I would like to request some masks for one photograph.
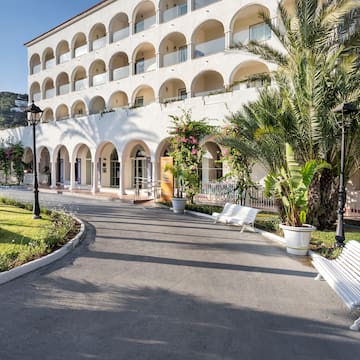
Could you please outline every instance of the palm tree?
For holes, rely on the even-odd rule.
[[[279,3],[279,25],[276,25],[264,12],[259,15],[279,40],[284,49],[278,50],[265,43],[252,41],[247,44],[239,44],[237,46],[276,64],[278,68],[273,74],[276,84],[276,90],[279,108],[276,110],[271,102],[267,105],[262,99],[248,106],[253,114],[265,114],[266,120],[251,115],[245,106],[245,114],[247,120],[241,119],[246,128],[249,115],[257,121],[258,128],[255,133],[269,129],[265,122],[270,121],[272,131],[265,131],[268,143],[276,143],[274,153],[281,153],[284,160],[284,142],[290,143],[299,162],[304,163],[312,159],[324,160],[332,165],[332,169],[324,169],[314,178],[309,194],[309,219],[320,228],[329,227],[337,217],[335,212],[337,195],[339,140],[339,124],[332,109],[344,102],[359,102],[359,57],[355,50],[359,43],[360,30],[352,25],[357,19],[354,11],[360,8],[360,2],[355,0],[295,0],[295,14],[291,14]],[[346,177],[348,178],[360,156],[360,147],[357,140],[360,134],[360,128],[357,122],[352,122],[352,130],[348,132]],[[347,33],[347,38],[339,37],[339,28],[344,22],[346,18],[348,29],[356,29]],[[244,143],[240,138],[238,142],[239,149],[244,147]],[[258,152],[257,159],[263,160]]]

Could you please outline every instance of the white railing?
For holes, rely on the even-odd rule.
[[[195,45],[194,50],[194,57],[196,58],[209,55],[215,53],[219,52],[224,51],[225,47],[225,37],[221,37],[216,39],[205,42],[198,44]]]
[[[136,34],[137,33],[148,29],[153,25],[156,23],[156,16],[153,16],[149,17],[136,23],[135,22],[135,26],[134,30]]]
[[[74,49],[74,57],[78,57],[86,53],[87,53],[87,44],[83,45]]]
[[[194,8],[195,10],[211,4],[220,1],[218,0],[195,0],[194,4]]]
[[[98,74],[93,76],[92,79],[92,86],[96,86],[101,85],[105,83],[107,78],[107,72],[103,72],[105,73]]]
[[[55,96],[55,89],[53,88],[51,89],[49,89],[45,91],[45,99],[47,99],[51,98]]]
[[[129,27],[128,27],[121,29],[112,33],[111,36],[111,40],[112,42],[116,42],[125,38],[129,36]]]
[[[165,104],[173,102],[185,100],[187,97],[187,95],[182,95],[180,96],[164,98],[161,98],[160,101],[161,103]]]
[[[35,93],[33,93],[32,97],[35,103],[36,102],[37,102],[41,100],[41,93],[39,92]]]
[[[34,65],[32,68],[32,74],[35,74],[40,72],[41,70],[41,64],[36,64],[38,65]]]
[[[271,39],[271,31],[270,27],[266,24],[265,23],[261,23],[259,24],[253,25],[246,29],[238,31],[233,34],[233,45],[236,45],[238,43],[246,44],[250,41],[266,41],[270,39]]]
[[[173,52],[168,53],[163,55],[163,65],[164,67],[169,66],[183,62],[187,60],[187,48],[183,48]]]
[[[74,89],[75,91],[79,91],[85,89],[87,86],[87,80],[86,78],[84,79],[78,80],[74,82]]]
[[[49,69],[55,66],[56,65],[55,58],[53,58],[51,59],[46,61],[45,64],[45,69]]]
[[[225,89],[223,88],[217,88],[219,89],[207,90],[209,91],[194,92],[193,95],[194,97],[205,96],[214,95],[225,92]]]
[[[119,80],[125,78],[129,76],[129,65],[127,65],[122,67],[114,69],[113,72],[113,80]]]
[[[184,3],[164,11],[162,17],[163,22],[166,22],[186,14],[187,12],[187,3]]]
[[[60,55],[59,58],[59,64],[64,63],[68,61],[70,61],[71,55],[70,57],[70,52],[66,52],[66,53]]]
[[[70,88],[69,84],[62,84],[64,85],[59,85],[58,91],[59,95],[63,95],[69,93]]]
[[[152,57],[154,58],[151,58],[135,63],[135,74],[140,74],[146,72],[151,71],[156,69],[156,57]]]
[[[103,37],[102,37],[93,41],[92,44],[92,50],[96,50],[102,48],[106,46],[106,41],[107,37],[105,36]]]

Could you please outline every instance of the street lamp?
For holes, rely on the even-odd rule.
[[[344,230],[344,209],[346,201],[346,195],[344,174],[345,164],[345,145],[346,129],[347,125],[351,122],[350,116],[358,111],[355,106],[351,103],[343,103],[335,108],[334,111],[336,113],[341,114],[341,120],[340,124],[341,130],[341,146],[340,153],[341,157],[340,164],[340,176],[339,181],[338,202],[336,235],[335,238],[336,242],[336,246],[340,247],[344,246],[345,237]],[[348,122],[345,121],[347,116],[349,118]]]
[[[43,111],[39,107],[35,105],[33,100],[31,105],[29,105],[25,110],[26,115],[27,113],[28,119],[28,124],[32,125],[33,137],[33,157],[34,177],[33,186],[34,196],[33,215],[33,219],[41,219],[40,212],[39,199],[38,192],[39,194],[38,187],[37,169],[36,150],[36,146],[35,125],[40,121]],[[30,116],[28,115],[30,112]]]

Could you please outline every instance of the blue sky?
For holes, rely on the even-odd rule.
[[[19,93],[27,93],[27,77],[28,73],[27,60],[27,50],[24,44],[28,41],[56,26],[83,11],[100,2],[100,0],[0,0],[0,27],[1,41],[0,64],[0,91],[7,91]]]

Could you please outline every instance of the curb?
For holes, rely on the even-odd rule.
[[[19,266],[13,269],[0,273],[0,285],[10,281],[23,275],[38,269],[56,261],[63,257],[75,248],[82,241],[86,234],[84,222],[76,217],[73,217],[76,221],[80,223],[80,232],[72,239],[59,249],[47,255]]]

